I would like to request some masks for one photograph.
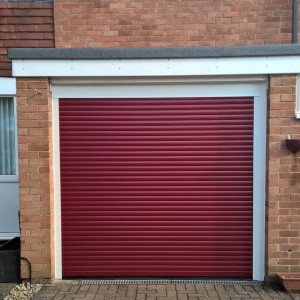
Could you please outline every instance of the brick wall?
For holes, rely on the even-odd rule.
[[[300,158],[299,154],[293,154],[286,148],[285,141],[288,134],[292,134],[294,138],[300,138],[300,121],[295,119],[296,81],[296,76],[271,76],[270,80],[269,124],[269,156],[268,160],[267,217],[267,257],[266,261],[268,273],[292,271],[290,272],[300,272]]]
[[[7,56],[7,49],[15,47],[21,48],[26,47],[34,48],[37,47],[43,48],[54,47],[54,36],[53,13],[53,3],[16,2],[0,2],[0,77],[4,77],[11,76],[11,63]]]
[[[51,255],[53,216],[53,199],[52,182],[53,178],[52,169],[52,141],[51,122],[52,118],[51,111],[51,98],[48,79],[38,78],[25,79],[17,78],[17,98],[19,157],[20,197],[20,215],[21,237],[21,256],[28,258],[31,262],[32,266],[32,274],[34,278],[49,278],[51,275]],[[22,266],[22,278],[26,277],[25,266]]]
[[[104,0],[100,1],[86,0],[56,0],[54,4],[55,14],[56,47],[163,47],[217,45],[239,45],[285,43],[291,43],[291,28],[292,0],[212,0],[208,1],[198,0],[176,0],[172,1],[150,0]]]
[[[148,0],[104,0],[100,1],[84,0],[55,0],[55,38],[57,47],[150,47],[255,44],[291,43],[291,0],[213,0],[209,1],[193,0],[170,1]],[[21,79],[17,81],[19,144],[20,192],[22,256],[29,258],[32,264],[34,278],[45,278],[53,275],[53,253],[52,249],[53,225],[53,186],[51,124],[51,98],[48,79]],[[289,133],[299,137],[299,121],[294,120],[296,76],[271,76],[269,93],[269,138],[267,200],[267,225],[266,270],[269,275],[279,271],[300,271],[300,161],[299,154],[292,154],[286,149],[284,141]],[[0,24],[1,28],[0,76],[10,76],[10,65],[5,56],[7,47],[41,47],[42,41],[44,47],[53,47],[53,28],[51,24],[51,3],[4,3],[0,2],[1,12]],[[35,10],[40,13],[46,9],[47,16],[31,16]],[[25,11],[28,15],[27,22],[33,22],[24,27]],[[33,9],[20,9],[19,5],[29,5]],[[11,15],[1,20],[4,12]],[[39,23],[44,18],[50,23]],[[6,22],[14,22],[16,17],[20,24]],[[48,31],[41,25],[47,25]],[[22,276],[26,275],[23,268]]]
[[[51,98],[48,79],[21,79],[17,80],[17,98],[18,106],[20,189],[21,231],[22,244],[21,249],[21,255],[30,259],[34,278],[46,278],[51,276],[53,267],[53,239],[53,189],[51,122]],[[267,226],[266,233],[266,273],[272,276],[275,272],[292,271],[300,272],[300,159],[299,154],[293,154],[287,150],[284,142],[288,134],[292,134],[296,138],[300,138],[299,123],[294,117],[296,76],[270,76],[268,129],[269,137],[267,167],[268,172],[266,222]],[[24,266],[22,276],[26,277]]]

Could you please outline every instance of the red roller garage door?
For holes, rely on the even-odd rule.
[[[178,98],[172,99],[61,99],[59,104],[60,118],[62,231],[62,262],[63,276],[184,276],[239,277],[252,277],[252,194],[253,176],[252,172],[253,148],[253,98]]]

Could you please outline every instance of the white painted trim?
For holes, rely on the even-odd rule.
[[[260,83],[260,96],[254,97],[254,129],[253,152],[253,230],[253,279],[255,280],[264,281],[265,257],[265,200],[266,178],[266,127],[267,105],[267,93],[266,85]]]
[[[0,175],[0,183],[18,183],[19,181],[18,175]]]
[[[71,86],[86,85],[112,85],[121,84],[126,85],[153,84],[157,84],[159,85],[164,84],[187,83],[185,84],[198,83],[230,83],[228,82],[237,83],[267,82],[268,78],[266,75],[262,75],[254,76],[253,75],[249,76],[195,76],[157,77],[132,77],[128,78],[124,77],[75,77],[77,78],[69,77],[57,77],[51,78],[51,85],[58,86],[63,86],[65,87],[69,85]]]
[[[189,84],[185,83],[179,84],[177,82],[173,84],[149,84],[133,85],[127,84],[94,86],[88,85],[53,85],[52,90],[54,98],[53,101],[53,130],[55,189],[54,187],[55,199],[55,276],[57,280],[62,278],[61,232],[61,198],[60,175],[59,122],[58,98],[127,98],[131,97],[136,98],[145,98],[145,95],[152,98],[159,97],[215,97],[254,96],[254,159],[253,164],[254,172],[253,207],[253,280],[264,280],[265,240],[265,183],[266,145],[266,96],[267,86],[266,82],[248,83],[234,83],[230,81],[228,83],[210,84],[201,83],[203,84],[195,83]]]
[[[15,158],[16,170],[16,174],[12,175],[0,175],[0,183],[17,182],[19,182],[19,175],[18,156],[18,134],[17,115],[17,101],[15,96],[9,95],[10,96],[6,95],[4,96],[0,94],[0,97],[4,97],[13,98],[14,106],[14,112],[15,138]],[[0,78],[0,85],[1,83],[1,79],[3,78]],[[10,83],[12,82],[10,81],[9,81]],[[15,81],[14,81],[15,83],[17,82]]]
[[[296,88],[296,111],[295,115],[296,119],[300,119],[300,75],[298,75],[296,81],[297,79]]]
[[[137,76],[207,76],[230,75],[250,75],[273,74],[300,74],[300,56],[278,56],[270,57],[266,56],[264,57],[249,57],[217,58],[188,58],[166,59],[93,59],[89,60],[55,59],[28,59],[24,60],[18,59],[12,61],[13,76],[18,77],[71,77],[102,76],[113,77],[118,76],[122,77]]]
[[[257,84],[253,83],[246,84],[247,88],[245,89],[241,89],[241,84],[237,83],[225,84],[227,83],[213,84],[205,84],[193,83],[189,84],[185,83],[180,84],[176,82],[172,84],[164,84],[156,85],[150,84],[128,85],[91,85],[93,86],[74,85],[62,86],[52,85],[52,95],[56,98],[99,98],[100,95],[103,98],[145,98],[145,96],[154,98],[171,97],[200,97],[214,97],[216,94],[216,89],[222,90],[222,97],[231,97],[236,89],[240,92],[238,96],[260,96],[260,89]]]
[[[16,94],[16,78],[9,78],[3,77],[1,78],[0,79],[0,93],[1,97],[8,97],[15,96]]]
[[[17,99],[18,98],[14,97],[14,110],[15,128],[15,153],[16,171],[16,175],[19,182],[19,169],[18,152],[18,126],[17,109]]]
[[[54,173],[54,235],[55,269],[55,279],[62,279],[62,259],[61,236],[61,194],[60,171],[60,146],[59,139],[60,141],[59,134],[59,101],[57,98],[53,98],[52,103],[52,120],[53,128],[52,126],[53,132],[53,159],[54,167],[53,165]]]
[[[12,239],[16,237],[20,237],[20,233],[18,232],[10,232],[8,233],[0,233],[0,240],[8,240]]]

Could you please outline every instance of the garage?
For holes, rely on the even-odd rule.
[[[188,276],[224,278],[233,277],[253,278],[253,150],[254,128],[254,97],[236,95],[232,97],[150,97],[114,98],[59,98],[61,206],[62,277],[82,276]]]
[[[274,260],[283,244],[281,237],[286,236],[286,230],[278,229],[278,219],[289,220],[291,215],[286,206],[296,207],[298,192],[294,183],[294,160],[285,146],[288,136],[298,137],[294,119],[299,117],[299,96],[295,92],[299,84],[299,47],[295,45],[262,45],[256,46],[174,48],[50,49],[11,49],[9,56],[13,61],[13,72],[18,84],[18,121],[21,145],[19,151],[24,159],[19,164],[24,173],[19,193],[24,195],[21,204],[22,228],[39,226],[44,231],[35,244],[24,233],[20,236],[33,246],[39,243],[41,252],[23,250],[23,256],[33,260],[33,273],[36,278],[99,277],[185,276],[223,278],[241,277],[259,281],[272,280],[276,272],[289,270],[292,265],[289,251],[286,257]],[[40,211],[30,210],[32,217],[28,219],[26,207],[40,199]],[[29,145],[37,151],[28,154]],[[35,109],[23,100],[26,96]],[[39,122],[24,122],[31,117]],[[286,174],[280,173],[283,165]],[[291,227],[289,234],[294,235]]]

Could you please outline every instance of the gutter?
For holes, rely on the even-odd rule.
[[[292,13],[292,42],[293,44],[297,44],[298,42],[298,0],[293,0]]]

